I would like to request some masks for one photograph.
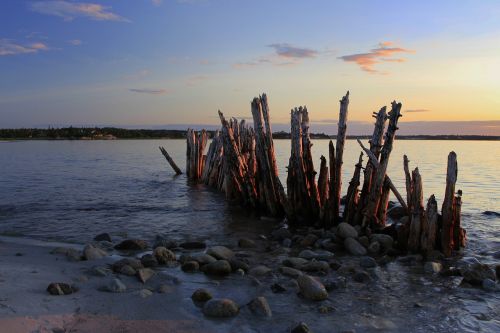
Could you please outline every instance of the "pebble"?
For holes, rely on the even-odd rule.
[[[177,247],[178,245],[176,241],[174,240],[168,239],[164,236],[160,235],[158,235],[155,237],[155,241],[153,247],[153,248],[162,247],[164,247],[168,249],[172,249]]]
[[[304,237],[300,243],[301,246],[305,247],[309,247],[315,244],[319,237],[314,234],[309,234],[305,237]]]
[[[438,262],[435,262],[429,261],[424,264],[424,271],[427,273],[432,274],[436,274],[442,271],[442,264]]]
[[[199,269],[199,263],[195,261],[186,261],[181,267],[182,271],[189,273],[197,272]]]
[[[279,269],[282,274],[289,277],[296,278],[301,275],[302,275],[302,273],[301,271],[294,268],[284,266]]]
[[[200,265],[201,266],[217,261],[217,259],[205,253],[200,253],[202,254],[197,254],[192,257],[193,260],[197,261]]]
[[[145,240],[135,239],[126,239],[121,242],[114,247],[115,249],[120,250],[135,250],[133,251],[139,250],[143,250],[147,249],[148,245],[148,244]]]
[[[222,318],[233,317],[237,315],[239,311],[238,305],[233,301],[229,299],[211,299],[205,303],[202,310],[204,315],[208,317],[213,317]]]
[[[285,239],[291,239],[292,235],[290,231],[286,228],[280,228],[276,230],[275,230],[271,233],[271,237],[276,240],[281,241]]]
[[[204,242],[198,241],[192,241],[188,242],[184,242],[178,245],[182,248],[191,250],[194,249],[202,249],[206,248],[206,244]]]
[[[46,290],[50,293],[49,294],[58,296],[61,295],[67,295],[71,294],[77,290],[72,286],[67,283],[57,282],[59,283],[50,283]]]
[[[362,256],[364,257],[361,257],[359,263],[361,267],[366,268],[372,268],[377,266],[377,263],[374,258],[366,256]]]
[[[337,228],[337,235],[342,238],[344,239],[349,238],[356,238],[358,237],[358,233],[356,229],[348,223],[343,222],[339,224]]]
[[[238,244],[239,247],[242,248],[254,248],[256,247],[256,243],[252,240],[247,238],[241,238],[243,239],[239,239]]]
[[[370,245],[370,242],[367,236],[362,236],[358,238],[358,242],[366,248]]]
[[[370,238],[371,242],[378,242],[381,246],[383,249],[387,250],[391,248],[392,248],[394,241],[392,237],[388,235],[384,234],[372,234]]]
[[[324,285],[327,291],[331,291],[339,289],[343,289],[346,288],[347,284],[347,281],[345,277],[334,277],[336,278],[331,278],[327,279],[324,283]]]
[[[234,257],[234,252],[228,248],[223,246],[213,246],[206,251],[207,254],[210,255],[215,258],[221,260],[228,260]]]
[[[497,285],[496,284],[492,279],[487,278],[482,281],[482,288],[487,291],[497,291],[498,289]]]
[[[307,299],[318,301],[324,300],[328,298],[328,293],[325,288],[323,284],[310,276],[304,274],[296,278],[300,289],[301,294]]]
[[[273,293],[282,293],[286,292],[286,288],[282,286],[282,285],[278,283],[273,283],[270,288]]]
[[[206,274],[213,275],[226,275],[230,274],[232,270],[231,266],[227,260],[218,260],[214,262],[203,266],[202,269]]]
[[[128,265],[125,265],[121,267],[119,273],[125,275],[130,276],[134,276],[136,274],[136,270],[132,267]]]
[[[377,241],[372,241],[368,247],[368,249],[367,249],[370,254],[374,254],[375,255],[379,253],[381,247],[379,242]]]
[[[267,317],[272,317],[272,311],[266,298],[262,296],[259,296],[251,301],[248,305],[251,312],[258,316]]]
[[[112,240],[109,234],[107,233],[103,233],[96,235],[94,238],[95,241],[103,241],[112,242]]]
[[[301,258],[311,260],[309,259],[323,260],[327,260],[331,259],[335,256],[332,252],[324,250],[319,250],[315,251],[309,250],[304,250],[299,253],[298,257]]]
[[[125,292],[127,288],[126,286],[121,280],[114,278],[108,284],[105,289],[110,292],[116,293],[120,293]]]
[[[153,295],[153,292],[148,289],[141,289],[138,294],[143,298],[145,298],[149,297]]]
[[[367,272],[363,271],[357,271],[353,276],[353,280],[360,283],[365,283],[371,280],[371,278],[369,274]]]
[[[259,265],[259,266],[252,267],[248,272],[249,275],[258,277],[263,276],[270,274],[272,270],[268,267],[263,265]]]
[[[191,298],[194,302],[197,302],[202,303],[207,301],[213,298],[212,294],[207,290],[203,288],[202,288],[195,290],[192,295]]]
[[[348,252],[354,255],[358,256],[362,256],[366,255],[367,252],[365,248],[357,241],[353,238],[346,238],[344,241],[344,246]]]
[[[148,280],[155,275],[155,273],[152,269],[148,268],[142,268],[138,270],[137,271],[137,276],[139,280],[143,283],[144,283]]]
[[[289,257],[282,262],[284,266],[293,267],[293,268],[297,268],[307,263],[309,261],[303,258],[293,257]]]
[[[325,261],[320,261],[312,260],[299,267],[300,270],[308,272],[325,272],[325,273],[329,271],[330,267],[329,263]]]
[[[153,254],[157,261],[160,265],[164,265],[167,264],[176,260],[175,253],[172,251],[164,247],[156,247],[153,252]]]
[[[141,257],[141,262],[144,267],[154,267],[158,266],[158,262],[154,255],[150,254],[146,254]]]
[[[303,322],[301,322],[298,324],[289,331],[292,333],[312,333],[312,330]]]

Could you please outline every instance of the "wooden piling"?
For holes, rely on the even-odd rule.
[[[420,242],[422,251],[425,253],[429,253],[436,249],[436,243],[438,216],[438,212],[437,203],[434,195],[431,195],[427,202],[425,214],[425,219],[422,224],[421,233],[421,240]]]
[[[350,224],[354,224],[354,220],[358,206],[359,198],[359,194],[360,176],[362,167],[363,159],[363,153],[361,153],[358,162],[355,166],[354,174],[349,184],[346,197],[346,202],[344,207],[343,218],[343,222],[346,222]]]
[[[454,238],[454,211],[455,191],[455,187],[457,179],[458,170],[456,153],[452,151],[448,156],[446,184],[445,196],[443,201],[442,210],[442,220],[441,243],[443,254],[448,257],[451,256],[454,246],[453,242]]]
[[[414,168],[416,169],[412,172],[412,190],[411,203],[410,228],[408,242],[408,250],[415,253],[420,250],[421,234],[422,225],[427,225],[427,222],[425,220],[425,213],[423,205],[423,197],[422,182],[420,174],[418,168]]]
[[[176,174],[177,175],[183,174],[182,173],[182,172],[165,149],[164,147],[160,146],[159,149],[165,158],[172,168]]]

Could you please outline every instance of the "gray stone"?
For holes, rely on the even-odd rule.
[[[203,288],[202,288],[195,290],[192,295],[191,298],[194,302],[203,303],[213,298],[212,294],[207,290]]]
[[[153,254],[157,261],[160,265],[169,264],[167,263],[172,262],[176,261],[175,253],[172,251],[164,247],[156,247],[153,252]]]
[[[264,276],[270,274],[272,270],[268,267],[263,265],[257,265],[259,266],[252,267],[248,272],[249,275],[257,277],[262,276]]]
[[[294,268],[284,266],[279,269],[282,274],[289,277],[296,278],[303,274],[302,273],[301,271]]]
[[[498,289],[497,285],[496,284],[492,279],[487,278],[482,281],[482,288],[487,291],[497,291]]]
[[[286,266],[290,267],[297,268],[303,265],[309,261],[307,260],[302,258],[294,257],[289,257],[283,261],[283,265]]]
[[[245,262],[242,260],[241,260],[234,258],[230,258],[232,259],[228,260],[231,266],[232,271],[236,271],[240,269],[246,272],[249,270],[249,265]]]
[[[114,272],[120,273],[122,267],[127,266],[128,266],[135,270],[139,269],[144,267],[140,261],[136,259],[132,258],[124,258],[120,260],[114,263],[113,262],[112,268]]]
[[[348,252],[352,254],[353,255],[362,256],[366,255],[367,252],[365,248],[357,241],[353,238],[346,238],[344,241],[344,246]]]
[[[299,269],[303,271],[310,272],[328,272],[330,268],[330,266],[328,262],[324,261],[320,261],[312,260],[300,266]]]
[[[234,257],[234,252],[228,248],[223,246],[214,246],[210,248],[209,248],[206,253],[217,259],[222,260],[228,260]]]
[[[197,272],[199,269],[199,263],[195,261],[188,261],[181,265],[181,267],[182,271],[190,273]]]
[[[317,301],[325,300],[328,296],[328,293],[325,288],[323,284],[315,279],[305,274],[304,274],[296,278],[300,289],[301,294],[307,299]]]
[[[367,236],[362,236],[358,238],[358,242],[366,248],[370,245],[370,242]]]
[[[242,248],[254,248],[256,247],[256,243],[252,240],[247,238],[241,238],[243,239],[239,239],[238,244],[239,247]]]
[[[364,257],[361,257],[359,263],[361,267],[366,268],[372,268],[377,266],[377,264],[374,258],[366,256],[362,256]]]
[[[153,292],[151,290],[147,289],[141,289],[138,293],[138,294],[141,298],[145,298],[149,297],[153,295]]]
[[[378,242],[381,246],[383,249],[387,250],[391,248],[392,248],[394,241],[392,237],[388,235],[384,234],[372,234],[370,239],[372,243],[373,242]]]
[[[217,261],[217,259],[205,253],[200,253],[202,254],[197,254],[193,256],[192,255],[193,260],[197,261],[200,265],[201,266]]]
[[[97,241],[103,241],[112,242],[112,240],[109,234],[107,233],[102,233],[94,237],[94,240]]]
[[[442,271],[442,264],[438,262],[435,262],[429,261],[424,264],[424,271],[427,273],[432,274],[436,274]]]
[[[119,273],[125,275],[129,276],[133,276],[135,275],[137,271],[132,267],[128,265],[125,265],[121,267]]]
[[[111,270],[105,267],[92,267],[88,272],[93,275],[103,277],[107,276],[111,271]]]
[[[110,292],[117,293],[121,293],[126,291],[127,288],[124,283],[120,280],[115,278],[111,280],[106,287],[106,290]]]
[[[238,305],[233,301],[229,299],[211,299],[205,303],[202,310],[204,315],[208,317],[225,318],[229,317],[233,317],[237,315],[239,311]]]
[[[353,280],[360,283],[364,283],[370,281],[371,279],[370,275],[367,272],[363,271],[357,271],[353,276]]]
[[[152,269],[148,268],[142,268],[138,270],[137,271],[137,276],[139,280],[143,283],[144,283],[148,280],[155,275],[155,273]]]
[[[339,289],[345,289],[347,285],[347,281],[345,277],[333,277],[335,278],[330,278],[325,281],[324,284],[327,291],[331,291]]]
[[[147,249],[148,245],[148,244],[145,240],[135,239],[126,239],[115,246],[115,249],[120,250],[132,250],[134,251],[143,250]]]
[[[495,280],[495,273],[488,265],[484,264],[477,263],[464,268],[466,269],[461,269],[462,276],[464,281],[474,285],[481,285],[484,279],[488,279]]]
[[[49,252],[52,254],[58,254],[65,255],[69,261],[78,261],[82,260],[82,253],[76,249],[67,247],[58,247]]]
[[[252,300],[248,305],[251,312],[258,316],[267,317],[272,317],[272,311],[266,298],[262,296],[261,296]]]
[[[380,247],[381,247],[379,242],[377,241],[372,241],[368,247],[368,253],[375,255],[379,253],[380,251]]]
[[[314,234],[309,234],[301,240],[300,245],[304,247],[309,247],[315,244],[319,237]]]
[[[304,323],[302,322],[298,324],[289,331],[292,333],[312,333],[312,330]]]
[[[290,248],[292,243],[292,240],[289,238],[287,238],[282,241],[282,245],[287,248]]]
[[[73,293],[77,290],[70,285],[66,283],[59,282],[57,283],[50,283],[46,290],[52,295],[58,296],[61,295],[68,295]]]
[[[358,237],[358,233],[356,229],[348,223],[343,222],[339,224],[337,228],[337,235],[342,238],[344,239],[349,238],[356,238]]]
[[[202,267],[202,271],[207,274],[212,275],[226,275],[230,274],[232,270],[231,266],[227,260],[218,260],[214,262],[203,266]]]
[[[151,254],[146,254],[141,257],[141,263],[142,263],[144,267],[154,267],[158,266],[158,262],[155,257]]]
[[[318,250],[314,251],[305,249],[307,250],[305,250],[301,251],[298,256],[301,258],[308,259],[308,260],[312,259],[321,260],[328,260],[333,258],[334,254],[331,252],[324,250]]]

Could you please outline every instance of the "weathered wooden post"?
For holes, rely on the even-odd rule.
[[[410,228],[408,242],[408,249],[412,252],[418,252],[420,248],[421,234],[422,225],[427,225],[427,222],[425,220],[425,213],[423,205],[423,201],[422,180],[418,168],[414,168],[416,169],[412,172],[412,192],[411,203]]]
[[[442,250],[445,256],[451,256],[454,246],[453,242],[454,238],[454,210],[455,188],[458,170],[456,153],[452,151],[449,153],[448,158],[447,170],[446,185],[445,195],[442,207],[442,225],[441,240]]]
[[[176,175],[178,175],[182,174],[182,172],[165,149],[165,148],[160,146],[159,148],[161,152],[174,171],[175,171]]]
[[[432,195],[428,200],[425,213],[426,217],[422,225],[421,236],[421,248],[424,253],[429,253],[435,249],[436,244],[438,213],[437,203],[434,195]]]
[[[354,225],[354,220],[358,203],[359,203],[359,194],[360,176],[363,162],[362,158],[364,153],[361,153],[358,162],[355,166],[355,170],[352,178],[349,184],[346,197],[346,201],[343,214],[343,221]]]

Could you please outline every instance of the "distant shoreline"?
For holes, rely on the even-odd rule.
[[[39,140],[79,140],[86,141],[98,140],[157,139],[185,139],[187,130],[163,130],[141,129],[128,129],[108,127],[100,128],[85,128],[67,127],[65,128],[59,128],[37,129],[32,128],[14,129],[0,129],[0,141]],[[464,135],[398,135],[397,140],[437,140],[500,141],[500,136]],[[311,139],[335,139],[336,135],[329,135],[322,133],[311,133]],[[272,133],[274,139],[290,139],[290,133],[281,131]],[[372,135],[348,135],[346,139],[370,139]],[[211,137],[216,131],[207,131]]]

